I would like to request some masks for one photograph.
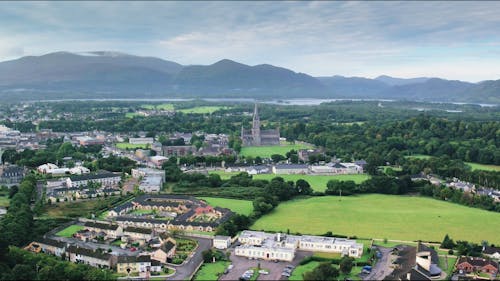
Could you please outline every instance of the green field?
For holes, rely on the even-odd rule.
[[[369,175],[365,174],[341,175],[328,176],[324,175],[286,175],[264,174],[259,174],[257,175],[253,175],[253,179],[259,179],[270,180],[276,177],[282,177],[286,181],[293,181],[295,182],[299,179],[304,179],[310,184],[314,191],[322,192],[326,190],[326,186],[328,181],[333,179],[343,181],[352,180],[358,184],[368,179],[369,179]],[[237,172],[227,173],[223,171],[214,171],[210,172],[220,174],[222,179],[228,179],[233,176],[239,173]]]
[[[150,147],[150,144],[132,144],[124,142],[120,142],[122,143],[116,143],[116,147],[120,149],[137,149],[135,148],[145,149]]]
[[[174,110],[174,105],[169,103],[164,103],[162,104],[157,104],[151,105],[153,104],[147,104],[141,105],[142,108],[151,110],[155,109],[160,110]]]
[[[292,273],[288,280],[300,281],[303,280],[302,275],[306,272],[314,270],[320,263],[321,262],[315,261],[311,261],[307,263],[306,264],[297,266],[292,272]],[[357,276],[360,272],[361,274],[362,267],[353,267],[351,273],[347,275],[345,275],[340,272],[339,271],[340,274],[337,280],[345,280],[345,278],[348,278],[352,280],[361,280],[361,278]],[[338,266],[334,266],[337,268],[338,270]]]
[[[408,158],[423,159],[428,159],[432,157],[433,156],[427,155],[419,154],[415,154],[410,156],[405,156]]]
[[[186,109],[180,109],[176,111],[181,112],[187,114],[211,114],[216,111],[223,109],[227,109],[227,107],[219,106],[197,106],[199,107],[195,107]]]
[[[500,229],[500,216],[496,213],[424,197],[370,194],[359,196],[342,197],[330,196],[299,199],[281,203],[275,210],[259,219],[250,228],[256,230],[289,231],[307,234],[323,234],[329,231],[338,234],[368,238],[383,238],[414,241],[418,240],[429,241],[441,241],[447,233],[455,240],[464,240],[479,243],[484,240],[494,244],[500,243],[500,237],[497,233]]]
[[[472,168],[472,170],[478,170],[495,171],[500,171],[500,166],[496,165],[490,165],[475,163],[469,162],[465,162],[466,164]]]
[[[138,116],[144,116],[136,112],[127,112],[125,115],[126,118],[132,118]]]
[[[214,206],[231,209],[234,212],[240,214],[247,215],[248,217],[253,210],[253,206],[252,201],[247,200],[229,199],[225,198],[203,197],[198,197],[201,199],[206,201],[209,205]]]
[[[262,158],[270,158],[274,154],[279,154],[285,156],[288,151],[293,150],[312,148],[312,146],[303,144],[282,144],[280,145],[270,146],[266,146],[242,147],[240,155],[247,157],[248,156],[255,157],[259,156]]]
[[[219,262],[211,263],[204,263],[196,274],[194,278],[194,280],[217,280],[221,274],[222,274],[229,264],[229,262],[225,261],[217,261]]]
[[[62,237],[72,237],[72,235],[79,231],[84,229],[84,227],[80,225],[72,225],[60,231],[55,235]]]

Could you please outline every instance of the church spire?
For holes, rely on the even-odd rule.
[[[261,140],[260,123],[260,119],[258,113],[257,103],[255,103],[253,119],[252,128],[253,145],[261,146]]]

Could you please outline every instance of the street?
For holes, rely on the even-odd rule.
[[[189,237],[190,239],[194,239],[198,241],[198,247],[195,252],[195,253],[188,262],[180,266],[173,266],[176,270],[174,275],[165,280],[183,280],[190,279],[194,272],[203,261],[202,252],[211,248],[212,246],[212,239],[201,238]]]
[[[390,248],[378,247],[378,249],[381,253],[382,254],[382,258],[378,260],[376,264],[372,268],[372,269],[371,273],[364,277],[363,280],[382,280],[393,271],[390,267],[391,265],[391,257],[390,259],[392,248]]]

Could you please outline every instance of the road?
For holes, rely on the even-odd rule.
[[[175,267],[176,271],[174,275],[165,280],[183,280],[190,279],[194,272],[203,261],[202,252],[211,248],[212,246],[212,239],[188,237],[190,239],[194,239],[198,241],[198,247],[195,252],[193,256],[189,260],[188,262],[180,266]]]
[[[378,249],[382,254],[382,256],[373,267],[371,273],[364,277],[363,280],[382,280],[393,271],[390,267],[391,265],[391,248],[377,247]]]

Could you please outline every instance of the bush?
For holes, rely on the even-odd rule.
[[[448,254],[453,255],[454,253],[453,249],[450,249],[448,252]]]

